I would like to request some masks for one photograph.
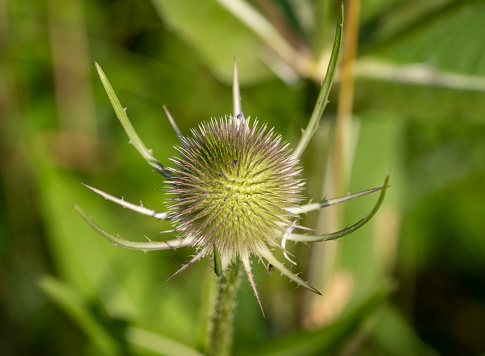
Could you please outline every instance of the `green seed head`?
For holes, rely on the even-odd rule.
[[[178,147],[179,157],[171,158],[177,167],[169,169],[172,175],[168,182],[168,191],[171,196],[169,204],[173,221],[183,236],[192,236],[194,245],[202,248],[215,247],[226,262],[235,256],[247,257],[252,253],[260,255],[259,251],[266,250],[268,245],[277,246],[286,228],[291,225],[293,216],[287,209],[295,207],[301,199],[300,194],[303,184],[299,177],[300,171],[296,161],[290,154],[288,146],[272,129],[268,131],[266,125],[259,126],[256,120],[250,128],[249,121],[242,114],[237,117],[227,117],[201,124],[198,130],[192,130],[192,137],[183,138],[184,147]]]

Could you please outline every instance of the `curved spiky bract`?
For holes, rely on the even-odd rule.
[[[168,174],[164,166],[154,157],[152,153],[141,140],[130,121],[126,113],[126,108],[123,108],[106,75],[97,62],[95,61],[95,66],[108,96],[112,104],[114,110],[127,135],[130,139],[130,142],[147,162],[151,166],[158,172],[167,178]]]
[[[249,258],[245,257],[246,258],[242,258],[243,265],[247,276],[255,297],[257,301],[263,316],[264,317],[265,316],[264,312],[258,292],[256,286],[252,272]]]
[[[317,101],[308,124],[306,128],[303,132],[302,136],[293,154],[297,158],[299,158],[309,143],[311,139],[316,132],[319,126],[318,124],[323,113],[328,103],[328,99],[338,64],[342,43],[344,12],[343,3],[340,9],[340,15],[337,24],[335,38],[326,74],[321,86]]]
[[[280,273],[284,275],[289,279],[299,285],[305,288],[314,293],[321,295],[321,293],[316,289],[303,280],[284,266],[284,264],[279,261],[270,251],[265,251],[261,253],[262,257],[268,261],[271,265],[278,269]]]
[[[328,241],[337,239],[350,234],[355,231],[359,229],[370,221],[375,214],[376,214],[385,198],[386,192],[389,186],[388,185],[390,177],[390,172],[386,178],[382,188],[377,188],[366,191],[365,192],[357,193],[362,195],[369,191],[373,191],[382,190],[379,197],[373,208],[369,213],[356,223],[339,231],[319,235],[307,236],[309,235],[294,234],[288,238],[294,241],[309,242]],[[343,198],[338,198],[334,200],[342,199]]]
[[[169,220],[169,215],[165,212],[161,212],[146,208],[141,205],[136,205],[128,202],[123,199],[120,199],[100,190],[82,183],[80,183],[89,189],[102,196],[106,199],[116,203],[124,207],[144,215],[150,216],[159,219]]]
[[[191,238],[189,237],[185,239],[176,239],[168,241],[158,241],[140,242],[127,240],[118,235],[112,234],[94,222],[91,217],[86,214],[79,206],[75,205],[74,208],[89,225],[99,234],[114,245],[120,247],[131,250],[135,250],[147,252],[149,251],[162,250],[174,249],[182,247],[189,246],[192,242]]]
[[[300,169],[280,136],[267,129],[266,125],[259,126],[256,120],[252,125],[242,114],[235,117],[231,116],[201,124],[197,130],[192,130],[192,136],[183,138],[186,148],[178,147],[179,156],[171,159],[177,167],[169,168],[172,177],[168,181],[168,192],[171,196],[169,204],[169,212],[174,223],[183,236],[192,236],[197,247],[212,246],[223,256],[225,261],[230,261],[235,256],[247,257],[252,253],[258,255],[261,249],[265,249],[266,245],[277,246],[280,238],[294,215],[288,211],[301,200],[300,193],[303,183],[299,177]]]

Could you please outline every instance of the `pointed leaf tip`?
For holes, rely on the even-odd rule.
[[[238,74],[236,58],[234,58],[233,77],[233,116],[236,117],[242,111],[241,104],[240,88]]]
[[[243,257],[242,260],[244,267],[246,273],[253,292],[263,316],[264,319],[265,317],[264,311],[263,309],[259,295],[258,291],[257,290],[253,275],[251,269],[249,257]]]

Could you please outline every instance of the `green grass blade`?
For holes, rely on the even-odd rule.
[[[126,339],[131,343],[139,346],[142,348],[150,350],[157,354],[167,356],[176,356],[180,355],[189,356],[203,356],[203,354],[188,346],[164,336],[136,326],[128,326],[126,332]]]
[[[73,320],[87,335],[92,342],[103,355],[118,355],[121,353],[120,346],[107,328],[96,317],[91,311],[87,302],[77,291],[66,284],[48,275],[43,275],[39,281],[39,286],[54,304],[55,304]]]

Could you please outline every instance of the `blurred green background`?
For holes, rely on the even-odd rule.
[[[231,60],[238,58],[244,113],[275,127],[294,148],[311,113],[326,66],[323,60],[333,41],[339,2],[326,0],[256,0],[252,1],[170,0],[57,0],[35,1],[0,0],[0,355],[198,355],[204,348],[210,290],[215,278],[208,260],[201,261],[172,280],[166,281],[195,251],[190,248],[146,254],[115,248],[94,233],[75,212],[72,204],[79,204],[105,228],[133,240],[169,238],[158,233],[171,225],[120,208],[85,189],[81,182],[158,210],[165,209],[163,179],[149,168],[129,143],[114,114],[93,66],[93,57],[102,66],[142,139],[166,165],[178,141],[161,107],[166,104],[184,134],[201,121],[231,113]],[[485,355],[485,183],[485,25],[485,0],[374,0],[361,3],[352,128],[347,134],[352,141],[345,190],[355,192],[381,185],[387,172],[392,169],[391,185],[384,205],[370,224],[339,242],[290,245],[303,278],[322,289],[323,297],[314,297],[254,261],[255,276],[267,316],[263,319],[246,280],[242,284],[236,318],[235,355]],[[338,77],[320,130],[303,157],[308,199],[319,200],[327,195],[325,178],[329,173],[340,83]],[[264,26],[250,28],[260,16],[275,29],[298,56],[319,65],[308,71],[281,61],[278,42],[265,37]],[[346,203],[344,224],[355,222],[371,209],[375,196]],[[325,214],[308,214],[304,223],[325,232]]]

